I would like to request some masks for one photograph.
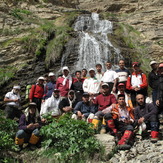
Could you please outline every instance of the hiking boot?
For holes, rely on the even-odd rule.
[[[118,147],[118,150],[129,150],[131,147],[131,145],[127,144],[124,144],[116,146]]]
[[[105,134],[106,132],[106,128],[104,127],[102,127],[100,131],[100,134]]]
[[[154,143],[158,141],[158,138],[159,132],[155,131],[151,131],[151,140],[150,138],[151,142],[153,142]]]

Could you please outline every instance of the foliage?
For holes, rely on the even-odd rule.
[[[14,76],[14,73],[15,69],[14,71],[12,67],[2,67],[4,68],[0,68],[0,85],[1,85],[5,82],[7,81]]]
[[[59,119],[53,119],[53,121],[48,125],[41,128],[40,132],[43,137],[43,141],[42,145],[44,148],[43,154],[47,157],[55,157],[56,160],[61,160],[67,162],[73,162],[78,160],[81,158],[87,159],[87,158],[92,156],[96,153],[100,153],[102,150],[103,152],[102,147],[98,141],[94,138],[94,130],[92,129],[92,125],[87,123],[84,121],[71,119],[70,117],[71,116],[66,114]]]
[[[24,15],[31,15],[31,12],[28,10],[15,8],[15,10],[14,8],[11,12],[11,15],[20,20],[23,20],[24,19]]]
[[[0,110],[0,125],[1,123],[0,128],[0,151],[4,150],[8,150],[13,149],[14,145],[14,141],[13,139],[16,132],[17,127],[17,123],[14,120],[6,119],[2,110]]]

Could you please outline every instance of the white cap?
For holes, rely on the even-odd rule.
[[[100,86],[102,87],[105,86],[109,87],[109,84],[108,83],[104,83]]]
[[[67,70],[70,72],[69,68],[66,66],[65,65],[62,69],[62,71]]]
[[[95,69],[91,68],[90,68],[88,72],[93,71],[95,72]]]
[[[36,80],[40,81],[38,80],[45,80],[45,78],[41,76]]]
[[[20,86],[16,85],[12,87],[14,88],[12,89],[20,89]]]
[[[50,78],[50,76],[54,76],[56,75],[52,72],[51,71],[48,75]]]
[[[150,63],[150,67],[153,63],[154,64],[158,63],[155,61],[151,61]]]

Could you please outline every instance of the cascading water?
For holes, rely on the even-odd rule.
[[[81,38],[79,47],[78,58],[77,64],[75,64],[77,70],[81,70],[83,68],[89,69],[90,67],[95,68],[95,65],[98,63],[102,64],[103,68],[105,68],[105,64],[107,60],[113,61],[115,65],[121,57],[122,58],[121,54],[120,56],[120,51],[117,47],[116,49],[109,40],[107,34],[112,33],[112,29],[113,27],[112,22],[111,22],[107,20],[101,20],[99,19],[99,15],[97,13],[93,13],[90,15],[83,15],[79,16],[75,24],[74,30],[78,32],[79,32],[79,37]],[[114,52],[111,52],[111,48],[112,50]]]

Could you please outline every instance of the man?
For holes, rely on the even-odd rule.
[[[156,61],[152,61],[151,60],[150,65],[152,69],[153,70],[149,73],[148,77],[149,85],[152,89],[152,98],[154,105],[156,105],[157,93],[159,84],[159,80],[157,79],[159,79],[158,70],[158,65]]]
[[[144,95],[140,94],[139,93],[136,97],[136,102],[137,100],[138,106],[135,108],[134,113],[135,121],[138,126],[139,126],[143,123],[145,123],[147,127],[147,128],[151,129],[151,140],[152,142],[156,142],[158,140],[159,128],[159,124],[157,116],[157,110],[156,105],[155,107],[153,103],[145,103],[145,100]]]
[[[160,63],[159,66],[159,79],[158,86],[157,99],[156,104],[159,108],[159,114],[161,114],[162,113],[163,115],[163,63]]]
[[[20,118],[20,117],[22,113],[18,108],[20,107],[20,102],[21,100],[19,92],[20,92],[20,86],[16,85],[14,86],[13,87],[12,91],[7,93],[4,98],[4,101],[6,104],[5,110],[6,118],[14,119],[14,117]]]
[[[68,97],[61,100],[59,104],[59,109],[64,113],[73,111],[73,110],[75,107],[77,103],[78,102],[76,98],[75,93],[73,90],[70,90],[68,93]]]
[[[85,79],[83,83],[83,88],[84,92],[86,92],[90,94],[90,95],[94,97],[99,93],[100,87],[100,83],[95,76],[95,70],[92,68],[90,68],[89,71],[90,78]]]
[[[133,128],[134,120],[134,116],[132,108],[126,106],[125,99],[125,95],[123,94],[119,94],[117,99],[118,103],[114,107],[112,106],[108,108],[111,109],[112,116],[108,117],[108,121],[107,119],[108,126],[113,132],[117,137],[118,130],[119,131],[123,134],[123,135],[118,142],[118,148],[121,149],[130,149],[131,147],[128,142],[129,142],[133,134],[134,126]],[[106,113],[109,112],[111,112],[106,109],[102,111]]]
[[[148,85],[147,82],[147,78],[145,74],[141,72],[143,71],[140,70],[140,64],[137,62],[133,62],[132,65],[133,69],[133,73],[130,75],[129,76],[127,80],[126,87],[126,89],[130,91],[132,103],[135,108],[136,104],[136,95],[139,94],[143,94],[146,98],[147,94],[147,89]]]
[[[118,83],[122,83],[126,84],[127,79],[130,74],[129,70],[125,68],[125,61],[121,59],[120,61],[119,59],[119,69],[115,70],[115,71],[118,75]]]
[[[40,76],[37,80],[37,82],[34,86],[33,84],[30,90],[30,93],[29,98],[30,102],[35,102],[37,106],[38,111],[40,112],[41,108],[41,104],[44,93],[44,77],[41,76],[41,78]]]
[[[82,79],[86,79],[87,77],[87,69],[83,68],[82,70],[82,74],[80,75],[82,75]]]
[[[109,61],[108,60],[106,64],[107,70],[104,74],[101,80],[103,84],[104,81],[104,83],[108,83],[109,85],[109,87],[110,93],[111,91],[116,92],[116,88],[118,77],[118,76],[116,72],[112,70],[112,63]]]
[[[118,86],[118,90],[117,94],[114,94],[117,99],[117,96],[120,94],[124,94],[125,96],[126,107],[127,106],[131,107],[129,108],[133,108],[133,107],[132,103],[131,98],[125,91],[126,90],[125,85],[124,83],[119,83]]]
[[[39,134],[39,130],[41,126],[40,123],[41,122],[37,108],[37,107],[36,103],[33,103],[33,102],[29,104],[27,109],[26,109],[24,113],[21,117],[19,121],[19,130],[16,134],[15,143],[17,145],[19,145],[19,149],[20,151],[23,147],[23,143],[29,143],[28,147],[29,146],[32,145],[36,145],[38,142],[40,138]]]
[[[103,76],[104,73],[102,71],[102,65],[100,64],[96,64],[96,71],[97,69],[96,74],[95,76],[100,83]]]
[[[92,120],[96,111],[97,111],[97,107],[89,101],[90,95],[87,93],[83,93],[82,101],[78,102],[74,109],[74,114],[72,116],[73,119],[79,119],[86,120],[86,118],[88,122],[92,122]]]
[[[41,102],[45,102],[45,100],[46,100],[50,97],[51,97],[52,94],[55,88],[56,83],[55,78],[55,74],[52,72],[51,72],[48,74],[49,80],[48,79],[49,82],[45,84],[44,92],[43,101]]]
[[[83,90],[83,85],[84,79],[81,78],[81,71],[76,71],[75,74],[76,78],[73,79],[72,89],[75,91],[75,94],[78,101],[81,101],[82,100],[82,96],[84,91]]]
[[[72,85],[72,78],[69,73],[70,73],[70,71],[68,67],[66,66],[62,68],[62,72],[63,74],[60,78],[59,76],[56,82],[56,89],[59,89],[60,90],[60,94],[62,98],[63,98],[67,97],[68,93],[68,92],[70,89]]]
[[[52,117],[57,117],[61,115],[61,112],[59,108],[59,104],[61,100],[60,93],[59,89],[54,89],[54,91],[51,97],[46,100],[44,106],[41,111],[40,114],[41,116],[48,113],[51,113]],[[43,120],[45,120],[44,118]]]
[[[95,116],[92,122],[94,124],[94,128],[97,129],[98,127],[99,121],[103,119],[103,117],[104,117],[106,121],[108,117],[107,117],[108,115],[103,113],[103,110],[109,107],[110,105],[115,104],[116,104],[116,99],[114,95],[112,94],[110,94],[109,85],[107,83],[103,83],[102,86],[102,94],[98,95],[94,101],[93,101],[96,106],[97,104],[98,110],[97,114],[96,112],[95,115]],[[100,133],[105,132],[105,122],[102,126],[102,129],[104,130],[100,131],[102,132]]]

